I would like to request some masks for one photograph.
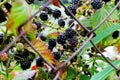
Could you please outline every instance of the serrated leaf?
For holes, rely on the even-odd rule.
[[[25,0],[15,0],[12,5],[12,7],[10,11],[10,15],[9,13],[8,18],[6,26],[11,32],[14,32],[12,33],[16,35],[17,34],[17,30],[18,26],[27,20],[31,15],[30,11],[31,13],[31,10],[29,6],[26,2]],[[29,27],[31,23],[31,21],[29,21],[24,27],[24,28],[26,32],[29,31]]]
[[[111,73],[112,71],[113,73],[114,69],[112,66],[109,66],[107,67],[100,72],[96,74],[93,76],[92,77],[90,80],[105,80]],[[112,63],[116,66],[120,65],[120,60],[116,61]]]
[[[90,20],[91,26],[94,28],[98,23],[99,25],[99,22],[103,20],[109,13],[112,9],[112,7],[110,6],[104,6],[104,7],[96,11],[96,12],[91,18],[90,16]],[[100,32],[107,28],[112,26],[116,23],[110,22],[113,20],[118,20],[119,21],[118,15],[116,14],[118,14],[117,11],[114,11],[110,17],[102,24],[100,28],[95,31],[97,34],[102,33]]]
[[[13,80],[27,80],[29,78],[33,77],[36,73],[38,71],[35,70],[31,70],[33,71],[24,71],[20,72],[17,76],[15,76]]]
[[[34,46],[45,59],[49,62],[55,65],[56,65],[56,62],[52,53],[48,48],[44,42],[39,38],[35,38],[37,39],[31,41],[31,42]],[[30,51],[30,48],[29,49]]]

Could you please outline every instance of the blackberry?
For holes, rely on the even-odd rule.
[[[53,52],[54,57],[57,61],[58,60],[61,58],[61,52],[59,51],[57,52]]]
[[[36,22],[32,22],[37,26],[37,30],[41,28],[41,23],[37,21],[34,21]]]
[[[59,18],[61,15],[61,11],[57,9],[56,8],[53,12],[53,17],[55,18]]]
[[[0,44],[4,43],[3,42],[4,37],[4,33],[0,33]]]
[[[114,39],[118,38],[119,34],[119,31],[114,31],[112,35],[113,39]]]
[[[58,22],[59,26],[65,26],[65,21],[63,19],[59,19]]]
[[[92,0],[91,4],[94,10],[95,9],[100,9],[102,6],[102,0]]]
[[[6,16],[7,16],[5,12],[0,8],[0,23],[6,21],[7,20]]]
[[[55,47],[56,45],[56,40],[52,38],[50,38],[48,42],[48,45],[52,47]]]
[[[72,18],[71,20],[69,20],[68,24],[71,28],[72,27],[76,24],[74,24],[74,20]]]
[[[69,39],[68,40],[69,44],[73,47],[76,47],[78,43],[78,40],[76,36],[73,37]]]
[[[70,5],[66,8],[74,15],[76,14],[76,7],[74,5]],[[70,14],[65,8],[65,11],[66,15],[70,16]]]
[[[30,52],[26,49],[21,53],[22,58],[27,58],[29,56]]]
[[[45,7],[45,10],[47,14],[52,14],[53,10],[49,7]]]
[[[40,35],[40,39],[43,41],[47,40],[46,39],[46,36],[42,35]]]
[[[39,17],[41,17],[39,18],[43,21],[45,21],[49,18],[48,17],[47,13],[42,12]]]
[[[65,34],[67,38],[71,38],[76,35],[76,33],[74,29],[70,28],[68,28],[67,30],[66,28]]]
[[[57,38],[57,42],[60,44],[65,44],[66,40],[66,38],[65,34],[59,34]]]
[[[28,58],[24,58],[20,63],[20,67],[24,70],[28,69],[29,67],[30,69],[31,64],[30,60]]]
[[[81,0],[73,0],[70,2],[72,5],[81,6],[82,4]]]
[[[41,67],[45,64],[43,64],[43,59],[41,58],[37,58],[36,61],[36,65],[37,67]]]

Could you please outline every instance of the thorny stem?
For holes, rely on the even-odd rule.
[[[106,18],[107,20],[110,16],[116,9],[120,4],[120,0],[119,1],[117,4],[110,12],[98,25],[93,29],[89,32],[92,33],[100,27],[106,20]]]
[[[67,8],[61,0],[59,0],[60,4],[68,11],[71,16],[82,28],[88,32],[90,32],[90,30],[81,23],[79,21]]]
[[[46,3],[42,6],[41,7],[39,10],[26,20],[26,21],[17,27],[20,29],[21,29],[21,27],[28,23],[31,19],[32,21],[32,17],[33,18],[42,10],[51,3],[49,2]],[[19,40],[19,38],[23,36],[24,34],[23,30],[21,33],[20,31],[20,33],[15,39],[15,40],[8,44],[8,46],[1,51],[0,54],[0,55],[8,50],[15,42]]]
[[[102,53],[97,47],[91,39],[90,41],[91,43],[99,53],[100,55],[101,53],[101,56],[113,67],[116,71],[120,70],[112,64]]]
[[[93,38],[94,34],[91,34],[87,40],[83,42],[83,43],[73,54],[73,55],[68,58],[63,64],[59,66],[57,70],[58,70],[64,66],[65,65],[78,54],[84,47],[89,41]]]
[[[56,70],[56,69],[52,64],[47,61],[46,60],[39,52],[38,50],[37,52],[37,50],[31,43],[25,36],[22,36],[22,37],[31,48],[42,58],[43,58],[43,59],[49,66],[55,70]]]

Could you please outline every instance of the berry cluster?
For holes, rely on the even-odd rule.
[[[92,0],[91,3],[91,4],[94,10],[95,9],[100,9],[101,8],[103,4],[102,5],[102,0]]]

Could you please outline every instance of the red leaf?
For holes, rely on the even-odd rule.
[[[60,7],[59,1],[57,0],[52,0],[52,4],[58,7]]]

